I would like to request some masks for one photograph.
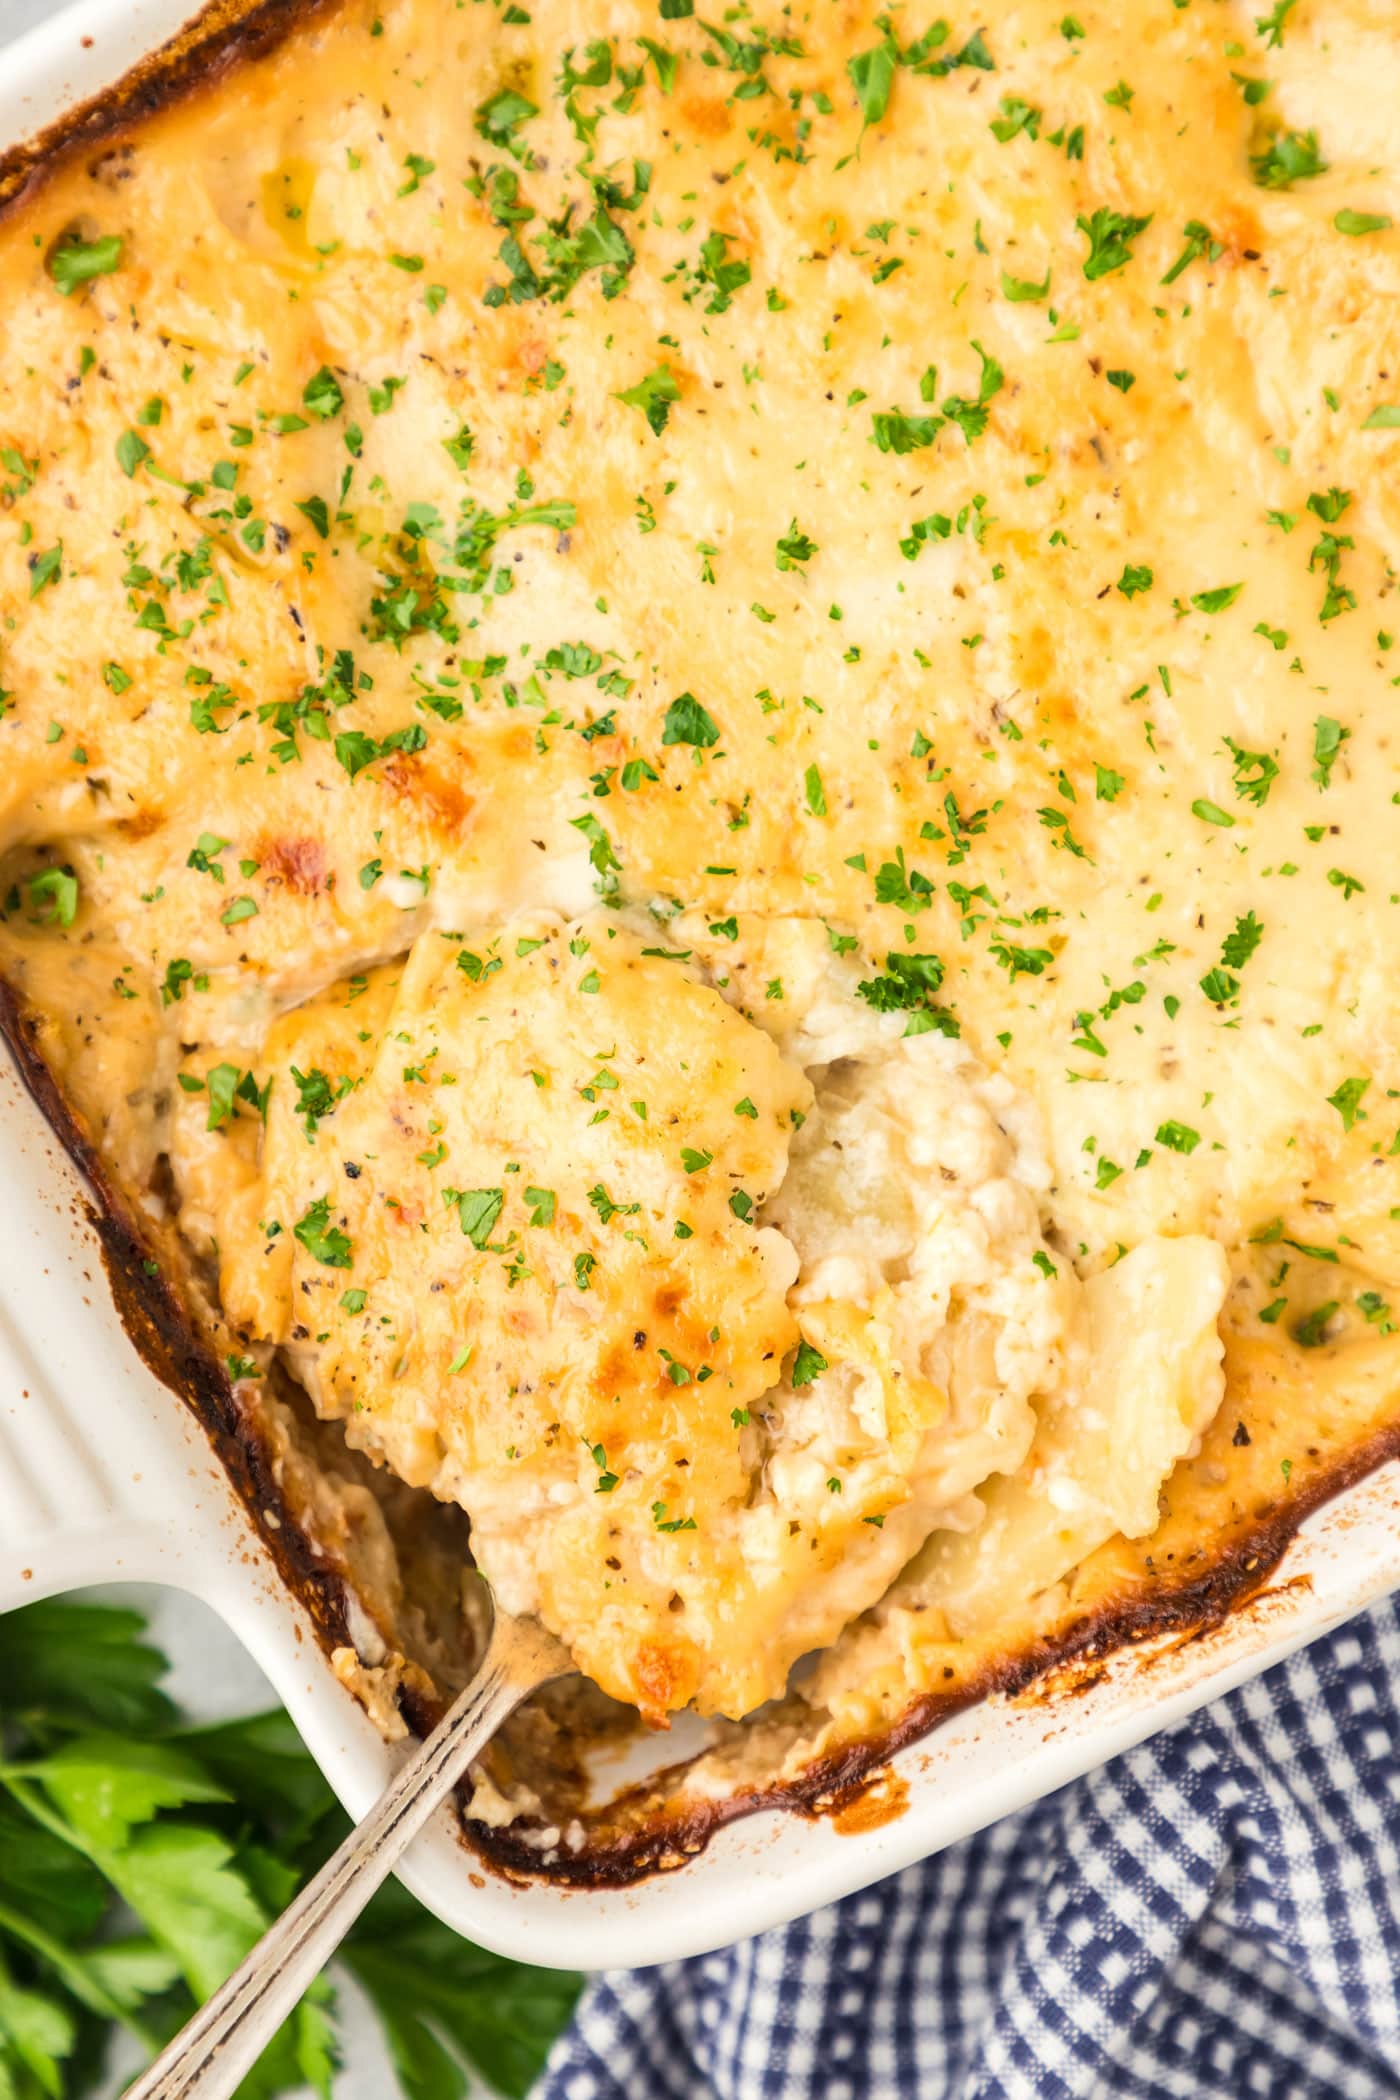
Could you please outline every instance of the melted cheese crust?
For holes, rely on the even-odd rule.
[[[808,1644],[828,1643],[938,1528],[873,1625],[829,1654],[821,1683],[857,1724],[929,1681],[943,1640],[1008,1626],[1111,1533],[1149,1530],[1162,1477],[1207,1429],[1219,1393],[1215,1318],[1229,1272],[1227,1399],[1198,1479],[1197,1541],[1387,1409],[1400,1260],[1393,971],[1395,446],[1400,445],[1400,246],[1393,122],[1400,21],[1388,0],[1307,0],[1261,35],[1248,9],[999,6],[979,34],[795,6],[723,30],[627,1],[540,0],[525,23],[432,0],[315,17],[279,50],[51,173],[0,226],[0,839],[7,894],[0,960],[42,1019],[44,1051],[115,1174],[154,1215],[169,1183],[186,1242],[219,1260],[230,1354],[281,1347],[354,1437],[443,1494],[476,1481],[487,1533],[506,1445],[535,1452],[551,1421],[481,1378],[458,1407],[437,1348],[472,1346],[548,1389],[560,1366],[513,1323],[535,1288],[463,1256],[482,1253],[442,1191],[505,1188],[503,1151],[558,1198],[550,1291],[592,1296],[568,1451],[541,1453],[531,1493],[567,1478],[570,1517],[518,1578],[589,1650],[598,1678],[654,1713],[690,1698],[737,1713],[780,1685],[792,1655],[760,1612],[743,1628],[747,1560],[655,1528],[683,1504],[653,1385],[627,1388],[621,1444],[650,1452],[621,1496],[653,1572],[599,1618],[595,1443],[616,1471],[605,1390],[632,1313],[678,1283],[675,1359],[719,1322],[728,1355],[685,1413],[712,1518],[749,1472],[728,1416],[789,1374],[804,1297],[764,1270],[761,1233],[709,1196],[683,1261],[588,1207],[593,1139],[528,1113],[520,1037],[569,1068],[656,1048],[667,1106],[760,1201],[788,1163],[791,1121],[884,1005],[917,1029],[961,1031],[963,1108],[990,1075],[1045,1148],[1026,1241],[1078,1296],[1026,1392],[1035,1444],[952,1528],[913,1444],[893,1468],[916,1516],[890,1556],[870,1552],[859,1502],[831,1548],[859,1577],[809,1624],[796,1571],[774,1592]],[[564,982],[561,921],[628,964],[594,1043]],[[325,1224],[373,1251],[356,1315],[293,1227],[332,1194]],[[1282,1393],[1272,1484],[1233,1493],[1238,1407]],[[358,1083],[307,1138],[293,1069]],[[672,1219],[679,1166],[648,1153],[646,1203]],[[1184,1321],[1167,1376],[1104,1304],[1155,1337]],[[397,1076],[435,1049],[463,1094]],[[473,982],[454,957],[496,943],[505,970]],[[506,1498],[504,1559],[536,1505]],[[354,1181],[352,1145],[391,1164]]]

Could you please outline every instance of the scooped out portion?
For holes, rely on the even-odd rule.
[[[244,1118],[211,1141],[190,1114],[172,1148],[187,1207],[217,1214],[222,1302],[248,1343],[278,1346],[324,1416],[341,1420],[352,1445],[470,1513],[475,1557],[506,1610],[538,1614],[602,1688],[657,1721],[683,1706],[738,1718],[783,1690],[793,1664],[875,1604],[934,1531],[974,1531],[985,1514],[974,1489],[1023,1465],[1042,1414],[1064,1417],[1086,1377],[1087,1288],[1041,1235],[1048,1174],[1013,1090],[936,1031],[903,1039],[904,1019],[847,1008],[854,1022],[809,1071],[722,995],[694,953],[603,911],[569,924],[541,917],[469,934],[423,933],[403,963],[352,978],[277,1021],[266,1041],[267,1123]],[[1166,1469],[1219,1398],[1218,1344],[1192,1361],[1208,1387],[1153,1452]],[[1112,1270],[1094,1282],[1096,1324],[1115,1289]],[[1219,1291],[1192,1302],[1212,1336]]]

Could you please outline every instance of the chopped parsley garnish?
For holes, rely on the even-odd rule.
[[[1000,279],[1002,294],[1011,303],[1039,303],[1048,296],[1051,282],[1051,274],[1049,268],[1041,281],[1015,278],[1003,268]]]
[[[1279,773],[1278,763],[1270,754],[1245,750],[1227,735],[1223,740],[1233,759],[1234,783],[1236,795],[1261,808],[1266,802],[1273,784]]]
[[[320,1121],[333,1112],[336,1106],[352,1090],[352,1081],[344,1076],[333,1082],[323,1070],[313,1066],[309,1073],[303,1073],[293,1065],[290,1069],[290,1075],[297,1089],[296,1113],[300,1116],[307,1139],[313,1139]]]
[[[1329,165],[1321,155],[1316,130],[1303,131],[1291,130],[1277,134],[1263,151],[1250,156],[1250,165],[1254,180],[1261,187],[1274,190],[1289,190],[1297,181],[1316,178],[1326,172]]]
[[[331,1268],[348,1269],[351,1265],[352,1248],[350,1239],[340,1228],[330,1224],[330,1200],[323,1197],[312,1204],[293,1228],[295,1237],[316,1260]]]
[[[874,879],[875,898],[878,903],[894,905],[911,914],[917,914],[927,909],[934,892],[934,884],[916,868],[907,868],[903,847],[896,847],[895,859],[882,864]]]
[[[818,550],[815,542],[802,532],[795,517],[785,534],[777,540],[775,552],[776,567],[780,571],[788,571],[806,564]]]
[[[1313,751],[1314,765],[1311,778],[1324,790],[1330,783],[1332,771],[1343,745],[1351,737],[1351,731],[1334,718],[1320,715],[1315,721]]]
[[[49,273],[57,289],[68,297],[81,283],[115,272],[120,266],[123,244],[120,236],[108,235],[89,241],[67,238],[54,248],[48,262]]]
[[[1164,286],[1174,283],[1201,255],[1208,255],[1211,261],[1216,261],[1223,252],[1223,245],[1215,241],[1208,228],[1200,220],[1189,220],[1183,228],[1185,245],[1175,261],[1159,281]]]
[[[1266,49],[1282,47],[1284,39],[1284,25],[1299,0],[1275,0],[1275,4],[1268,14],[1255,17],[1254,24],[1256,32],[1262,39]]]
[[[74,924],[79,900],[79,883],[71,868],[51,867],[31,876],[27,883],[30,905],[38,920],[67,928]]]
[[[1090,216],[1079,215],[1075,223],[1090,245],[1083,266],[1084,276],[1090,280],[1097,280],[1126,266],[1133,256],[1132,244],[1152,223],[1152,213],[1141,216],[1123,214],[1101,206]]]
[[[879,1012],[910,1010],[924,1006],[941,987],[945,973],[943,961],[936,955],[895,952],[885,955],[885,974],[860,982],[856,987],[858,995]]]
[[[625,405],[641,410],[650,429],[659,437],[667,427],[671,406],[680,399],[679,383],[667,365],[661,364],[630,388],[618,393],[614,397]]]
[[[1329,1105],[1336,1109],[1341,1118],[1344,1131],[1350,1132],[1358,1120],[1365,1120],[1365,1114],[1360,1105],[1371,1084],[1368,1077],[1350,1077],[1342,1082],[1327,1098]]]
[[[666,746],[683,745],[708,748],[718,743],[720,732],[718,726],[705,708],[692,693],[687,691],[678,696],[668,707],[663,728],[662,744]]]
[[[237,1114],[237,1102],[243,1101],[265,1120],[272,1081],[260,1090],[253,1074],[229,1063],[222,1063],[208,1070],[204,1083],[208,1099],[207,1130],[216,1131]]]
[[[827,1360],[816,1347],[803,1339],[799,1342],[790,1376],[790,1381],[795,1390],[800,1390],[809,1386],[829,1368]]]
[[[1295,1323],[1290,1330],[1293,1338],[1301,1347],[1312,1348],[1325,1345],[1328,1339],[1328,1328],[1339,1307],[1339,1301],[1329,1301],[1318,1306]],[[1291,1471],[1291,1461],[1284,1461],[1284,1465]],[[1288,1477],[1287,1471],[1284,1476],[1286,1481]]]
[[[133,478],[138,467],[152,456],[150,448],[135,430],[128,429],[118,438],[115,449],[115,456],[124,474],[129,478]]]
[[[1019,946],[998,938],[991,941],[989,947],[993,958],[1006,970],[1012,982],[1022,975],[1039,976],[1054,963],[1054,953],[1044,948]]]
[[[336,375],[324,364],[306,384],[302,394],[303,405],[313,414],[323,419],[327,419],[339,413],[344,405],[344,396]]]
[[[1243,582],[1211,589],[1193,594],[1190,603],[1196,609],[1209,615],[1223,611],[1236,601],[1244,587]]]
[[[504,1206],[504,1189],[498,1188],[468,1190],[444,1189],[443,1194],[444,1205],[456,1208],[462,1232],[478,1250],[485,1250]]]
[[[51,548],[29,558],[29,596],[31,600],[37,598],[45,588],[60,579],[62,573],[63,545],[61,540]]]
[[[904,455],[932,444],[944,423],[939,416],[910,415],[898,410],[874,413],[872,421],[873,441],[882,452]]]
[[[1349,236],[1356,237],[1391,229],[1394,222],[1391,215],[1361,212],[1348,208],[1343,208],[1334,215],[1333,224],[1337,231]]]
[[[490,143],[513,152],[519,151],[515,136],[520,126],[538,114],[537,106],[513,89],[503,88],[478,106],[474,118],[476,131]]]
[[[1251,911],[1241,917],[1237,917],[1233,932],[1225,938],[1222,948],[1222,958],[1225,964],[1232,969],[1242,968],[1254,954],[1262,938],[1264,929]]]

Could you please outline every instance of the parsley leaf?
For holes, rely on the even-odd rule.
[[[159,1732],[171,1724],[175,1710],[157,1684],[166,1667],[160,1652],[143,1642],[144,1620],[134,1611],[76,1602],[50,1601],[24,1607],[0,1618],[0,1704],[13,1716],[44,1714],[63,1728],[123,1731],[139,1735]]]
[[[52,867],[30,876],[27,885],[31,907],[39,920],[66,928],[72,926],[75,920],[79,898],[79,883],[71,869]]]
[[[855,90],[862,114],[864,128],[877,123],[886,113],[900,56],[897,45],[887,36],[879,45],[850,57],[847,62],[847,72]]]
[[[945,973],[944,964],[937,955],[889,952],[885,960],[885,974],[857,983],[857,994],[879,1012],[915,1009],[924,1006],[930,997],[940,989]]]
[[[344,1076],[334,1083],[323,1070],[315,1066],[306,1074],[293,1065],[289,1071],[297,1090],[296,1114],[300,1115],[308,1141],[314,1137],[319,1122],[330,1114],[351,1089],[352,1082]]]
[[[391,1880],[380,1890],[344,1952],[345,1965],[365,1991],[382,2021],[391,2059],[406,2100],[461,2100],[476,2082],[467,2075],[472,2069],[503,2094],[521,2100],[537,2081],[552,2040],[568,2019],[582,1980],[576,1976],[518,1964],[470,1945],[422,1909],[399,1883]]]
[[[341,1229],[330,1224],[330,1202],[324,1197],[314,1202],[294,1226],[294,1236],[317,1261],[334,1268],[348,1269],[351,1265],[352,1243]]]
[[[1223,586],[1193,594],[1190,602],[1194,608],[1209,615],[1225,610],[1235,602],[1243,588],[1243,582],[1227,586]]]
[[[128,478],[133,478],[138,467],[152,456],[150,448],[135,430],[129,429],[121,434],[116,443],[115,454],[117,461],[123,472]]]
[[[1330,783],[1331,774],[1343,744],[1351,737],[1351,731],[1334,718],[1322,715],[1315,720],[1313,753],[1314,765],[1311,777],[1324,790]]]
[[[713,230],[702,243],[696,275],[699,282],[712,286],[712,295],[704,310],[710,314],[719,314],[728,310],[734,293],[751,281],[751,264],[744,258],[725,258],[731,236]]]
[[[1321,155],[1316,130],[1310,129],[1305,132],[1291,130],[1278,134],[1263,151],[1249,158],[1254,181],[1261,187],[1278,191],[1290,190],[1297,181],[1318,177],[1326,172],[1329,165]]]
[[[1349,236],[1355,237],[1390,229],[1394,222],[1390,215],[1359,212],[1349,208],[1343,208],[1334,215],[1333,224],[1337,231]]]
[[[1151,225],[1153,213],[1142,216],[1121,214],[1106,207],[1100,207],[1089,218],[1081,214],[1075,222],[1089,243],[1089,253],[1084,262],[1083,269],[1085,277],[1092,281],[1123,268],[1132,258],[1132,242]]]
[[[812,1345],[804,1339],[799,1342],[794,1360],[791,1376],[791,1383],[794,1389],[800,1390],[812,1384],[816,1378],[828,1369],[828,1360]]]
[[[121,263],[123,243],[120,236],[104,236],[89,242],[76,239],[64,240],[52,252],[48,261],[49,273],[56,287],[65,297],[70,296],[79,284],[116,271]]]
[[[1211,260],[1216,260],[1223,251],[1222,244],[1216,242],[1203,222],[1194,219],[1187,222],[1183,229],[1185,244],[1179,256],[1160,280],[1161,285],[1166,286],[1176,281],[1192,263],[1208,252]]]
[[[1297,0],[1275,0],[1275,4],[1270,13],[1255,18],[1254,24],[1256,32],[1262,39],[1266,49],[1282,47],[1284,27],[1287,18],[1297,4]]]
[[[618,393],[614,397],[625,405],[641,409],[651,430],[659,437],[666,428],[671,407],[679,398],[679,384],[667,365],[663,364],[649,373],[633,387]]]
[[[790,571],[806,563],[818,550],[816,543],[800,530],[796,518],[793,518],[787,532],[776,541],[775,560],[777,569],[783,572]]]
[[[933,894],[934,884],[917,869],[906,868],[903,847],[897,847],[895,861],[883,863],[876,874],[874,883],[876,902],[884,904],[893,904],[912,914],[926,910]]]
[[[1012,277],[1006,270],[1002,269],[1000,281],[1003,295],[1010,303],[1035,303],[1043,300],[1048,296],[1051,280],[1051,271],[1047,265],[1046,275],[1040,282]]]
[[[1042,948],[1028,948],[1009,943],[999,938],[990,942],[990,952],[1001,967],[1006,969],[1012,983],[1021,975],[1041,976],[1054,960],[1053,952]]]
[[[932,444],[943,424],[941,416],[910,415],[898,410],[872,413],[872,439],[882,452],[904,455]]]
[[[1226,937],[1222,945],[1222,961],[1232,969],[1242,968],[1254,954],[1262,938],[1264,929],[1252,911],[1236,918],[1234,931]]]
[[[324,364],[307,382],[302,395],[303,405],[313,414],[326,420],[338,413],[344,407],[344,396],[336,375]]]
[[[1280,771],[1277,760],[1267,753],[1246,750],[1227,735],[1223,740],[1233,759],[1234,765],[1233,779],[1236,795],[1262,808]]]
[[[61,540],[51,548],[30,558],[29,569],[30,574],[29,595],[31,600],[38,597],[47,586],[59,579],[62,573],[63,544]]]
[[[1341,1118],[1344,1131],[1350,1132],[1358,1120],[1365,1120],[1360,1105],[1372,1082],[1366,1077],[1350,1077],[1343,1081],[1334,1092],[1327,1097],[1328,1103],[1336,1109]]]
[[[0,1622],[0,1727],[7,1751],[0,1805],[0,2090],[24,2100],[87,2089],[87,2067],[100,2057],[108,2028],[121,2024],[152,2056],[171,2030],[224,1976],[349,1827],[286,1716],[275,1712],[172,1734],[177,1715],[155,1683],[166,1667],[134,1612],[60,1601],[23,1608]],[[392,1883],[374,1897],[340,1954],[380,2017],[402,2100],[462,2100],[484,2078],[508,2100],[524,2100],[576,1998],[580,1978],[524,1967],[470,1947]],[[241,2091],[264,2100],[309,2086],[328,2100],[335,2059],[334,1996],[323,1982],[284,2026]]]
[[[498,1187],[462,1191],[448,1188],[442,1192],[445,1205],[456,1208],[462,1231],[477,1249],[483,1251],[487,1248],[492,1230],[500,1217],[504,1203],[504,1189]]]
[[[718,725],[694,695],[687,691],[678,696],[668,707],[664,723],[662,740],[663,746],[686,745],[703,748],[713,747],[719,740],[720,733]]]
[[[521,125],[538,114],[537,106],[511,88],[503,88],[478,106],[474,119],[476,131],[492,144],[516,151],[515,133]]]

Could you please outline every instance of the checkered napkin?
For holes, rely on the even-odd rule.
[[[552,2057],[534,2100],[1024,2100],[1400,2100],[1400,1609],[1390,1601],[1193,1718],[1053,1796],[864,1893],[721,1953],[644,1972],[607,1974],[593,1983]]]

